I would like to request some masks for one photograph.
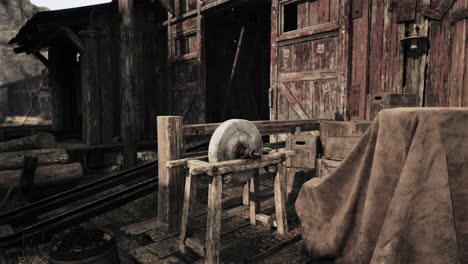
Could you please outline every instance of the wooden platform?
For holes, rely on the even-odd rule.
[[[221,234],[221,262],[229,263],[312,263],[307,261],[307,256],[302,253],[301,230],[299,222],[293,211],[289,210],[289,218],[290,232],[285,236],[278,235],[275,229],[261,223],[254,226],[250,225],[249,218],[249,207],[242,204],[243,186],[227,183],[224,188],[222,204],[223,208]],[[89,220],[94,225],[112,230],[117,238],[122,263],[203,263],[204,259],[198,254],[192,251],[186,254],[180,254],[178,247],[178,233],[170,233],[164,232],[157,227],[156,217],[157,211],[157,192],[147,196],[100,216]],[[207,180],[199,183],[198,201],[195,216],[197,238],[203,241],[206,220]],[[261,195],[261,209],[264,214],[269,215],[274,212],[273,185],[273,176],[266,173],[261,175],[260,185]]]

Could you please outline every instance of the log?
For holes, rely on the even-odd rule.
[[[34,135],[13,140],[0,143],[0,152],[9,152],[26,150],[37,149],[52,149],[57,147],[56,139],[52,134],[48,133],[40,133]]]
[[[38,159],[37,166],[44,165],[60,163],[68,163],[70,158],[66,150],[62,149],[41,149],[39,150],[29,150],[12,152],[8,152],[0,153],[0,170],[19,169],[23,167],[23,161],[25,156],[37,157]]]
[[[32,190],[33,189],[48,187],[75,182],[83,175],[83,171],[82,167],[80,163],[73,163],[69,164],[58,164],[42,166],[37,167],[35,173]],[[0,171],[0,189],[5,190],[13,186],[19,187],[22,170],[18,169],[19,170],[8,170]]]

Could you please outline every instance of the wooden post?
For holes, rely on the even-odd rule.
[[[249,191],[250,217],[250,221],[251,225],[256,225],[256,215],[260,210],[259,188],[259,171],[257,168],[253,177],[251,177],[249,185]]]
[[[81,54],[80,59],[82,88],[82,106],[83,116],[82,123],[83,139],[84,143],[91,145],[96,145],[102,143],[102,134],[101,127],[103,122],[102,117],[102,110],[101,101],[99,61],[99,39],[102,38],[102,34],[95,30],[82,30],[79,34],[83,41],[85,52]]]
[[[279,234],[283,235],[288,231],[288,227],[286,211],[286,178],[285,171],[282,164],[277,164],[277,172],[274,183],[274,194],[276,214],[277,230]]]
[[[174,168],[168,169],[166,166],[166,161],[180,159],[184,151],[183,134],[183,117],[179,116],[158,116],[157,121],[158,159],[158,175],[159,179],[158,202],[158,220],[161,227],[169,231],[175,231],[179,229],[181,221],[182,205],[184,197],[184,174],[181,168]]]
[[[243,205],[249,205],[250,203],[250,181],[248,181],[244,184],[243,193]]]
[[[24,156],[24,162],[22,170],[20,176],[20,189],[24,195],[25,194],[28,193],[31,189],[34,183],[34,178],[37,165],[38,158],[36,157],[28,156]]]
[[[220,245],[221,226],[222,194],[222,175],[213,176],[209,185],[208,196],[208,210],[207,217],[206,240],[206,250],[205,263],[216,264],[214,263],[219,263]]]
[[[206,62],[205,55],[205,20],[203,15],[201,15],[201,10],[203,3],[201,0],[197,0],[197,40],[198,46],[197,55],[198,53],[197,62],[197,73],[198,77],[197,82],[197,91],[199,96],[198,100],[199,110],[201,114],[197,116],[198,123],[205,123],[206,117],[206,96],[204,96],[206,93],[206,79],[205,60]]]
[[[142,129],[139,125],[143,120],[138,120],[142,118],[138,114],[139,101],[143,99],[138,97],[135,85],[136,80],[135,71],[136,63],[135,65],[134,36],[135,32],[134,25],[134,16],[133,12],[134,0],[118,0],[119,12],[121,16],[120,33],[120,86],[121,108],[121,135],[124,147],[124,163],[127,168],[136,166],[136,144]]]

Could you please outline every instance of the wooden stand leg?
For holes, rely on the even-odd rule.
[[[221,214],[222,206],[221,208],[222,192],[222,175],[213,177],[209,186],[207,223],[206,242],[206,250],[205,263],[212,264],[219,263],[220,242],[221,220]]]
[[[250,179],[249,188],[249,192],[250,192],[249,196],[250,200],[249,199],[250,209],[250,221],[251,225],[256,225],[256,215],[257,213],[260,209],[259,188],[259,172],[257,169],[256,172],[254,176]]]
[[[189,174],[186,178],[184,199],[182,217],[181,231],[179,239],[179,248],[182,253],[186,253],[186,249],[185,242],[187,236],[191,235],[192,230],[193,226],[192,220],[194,208],[196,201],[196,192],[197,188],[198,176],[194,176]]]
[[[274,187],[274,195],[275,201],[276,217],[277,227],[278,233],[282,235],[288,232],[288,227],[286,209],[286,185],[284,169],[282,164],[277,164],[277,173],[275,178]]]
[[[245,183],[243,191],[243,204],[245,205],[249,205],[250,197],[250,189],[249,185],[250,183],[249,181]]]

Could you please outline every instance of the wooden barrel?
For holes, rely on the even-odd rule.
[[[96,229],[87,229],[80,227],[78,227],[73,229],[55,244],[49,254],[49,264],[119,264],[119,259],[116,245],[116,241],[112,232],[106,230]]]

